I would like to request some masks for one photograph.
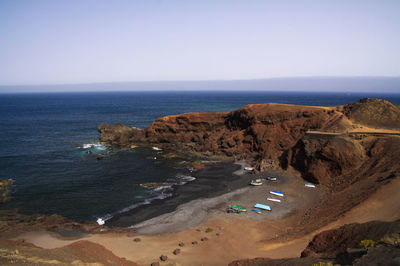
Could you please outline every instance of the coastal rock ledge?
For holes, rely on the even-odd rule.
[[[147,128],[141,130],[120,123],[112,125],[104,124],[99,125],[100,141],[107,144],[122,147],[130,147],[134,145],[155,146],[176,154],[192,154],[209,157],[216,156],[222,156],[234,159],[253,159],[257,170],[261,171],[272,168],[293,166],[299,170],[309,170],[308,179],[318,183],[319,175],[326,175],[330,173],[341,174],[341,168],[327,166],[325,172],[317,172],[312,170],[310,156],[310,152],[318,153],[319,158],[333,160],[340,164],[345,164],[343,170],[353,167],[354,161],[360,162],[365,156],[365,149],[347,137],[347,133],[363,128],[400,129],[400,107],[385,100],[365,98],[355,103],[333,107],[302,106],[270,103],[264,104],[251,104],[232,112],[206,113],[188,113],[163,117],[156,120]],[[309,131],[328,133],[325,138],[341,137],[341,140],[329,140],[321,141],[321,136],[318,137],[318,143],[306,134]],[[344,151],[340,151],[336,144],[342,147]],[[346,151],[352,151],[349,155]]]

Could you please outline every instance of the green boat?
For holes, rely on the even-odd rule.
[[[245,212],[246,210],[246,208],[238,205],[233,205],[232,208],[233,209],[238,211]]]

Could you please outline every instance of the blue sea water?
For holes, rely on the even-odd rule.
[[[396,104],[400,105],[400,94],[386,94],[286,92],[195,92],[114,92],[23,94],[0,94],[0,178],[14,178],[16,182],[12,188],[12,200],[0,206],[3,209],[17,208],[21,213],[59,214],[75,220],[92,220],[132,209],[142,204],[151,204],[152,199],[169,197],[174,191],[170,189],[153,190],[141,187],[140,183],[155,182],[179,185],[183,181],[176,176],[187,175],[187,171],[177,159],[160,160],[155,158],[158,151],[142,148],[131,150],[111,150],[101,146],[92,147],[84,144],[94,144],[94,140],[98,138],[97,126],[101,123],[122,123],[140,128],[148,127],[157,117],[188,112],[201,112],[232,111],[247,104],[272,102],[303,105],[334,106],[353,102],[365,97],[376,97],[386,99]],[[103,160],[96,160],[97,153],[105,155]],[[93,154],[86,154],[89,149]]]

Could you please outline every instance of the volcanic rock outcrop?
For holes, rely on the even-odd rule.
[[[153,122],[148,128],[141,130],[121,124],[110,125],[104,124],[99,125],[98,129],[101,141],[108,144],[127,147],[134,145],[156,145],[175,153],[189,153],[208,156],[224,156],[236,159],[244,158],[255,160],[256,169],[260,171],[270,168],[282,167],[286,168],[291,166],[303,173],[305,179],[317,183],[328,183],[332,177],[343,174],[359,166],[374,151],[368,151],[370,144],[345,135],[357,125],[366,125],[370,127],[400,129],[400,107],[385,100],[375,99],[363,99],[358,102],[338,107],[320,107],[279,104],[252,104],[228,113],[189,113],[162,117]],[[329,134],[311,135],[305,134],[311,130]],[[338,136],[333,134],[343,134]]]
[[[281,104],[253,104],[229,113],[189,113],[159,118],[146,129],[140,130],[121,124],[110,125],[102,124],[98,127],[101,141],[109,144],[127,147],[131,145],[160,145],[165,149],[169,149],[179,153],[190,152],[198,153],[210,156],[215,155],[234,156],[238,157],[276,160],[287,149],[293,146],[304,135],[307,130],[343,130],[349,127],[350,123],[344,114],[331,108],[287,105]]]

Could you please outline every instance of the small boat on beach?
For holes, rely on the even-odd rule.
[[[255,179],[257,180],[253,180],[249,183],[251,184],[249,185],[258,186],[262,185],[262,183],[261,179]]]
[[[280,202],[282,201],[278,199],[270,198],[268,196],[267,200],[276,202]]]
[[[278,179],[276,177],[268,176],[266,179],[270,181],[275,181]]]
[[[255,169],[252,167],[244,167],[244,170],[248,171],[252,171]]]
[[[232,209],[233,208],[228,208],[227,211],[227,213],[231,213],[240,214],[240,211]]]
[[[284,196],[282,192],[277,191],[273,190],[271,190],[270,193],[271,194],[283,197]]]
[[[252,209],[252,211],[257,213],[260,214],[261,214],[261,211],[258,209]]]
[[[305,187],[314,188],[315,188],[315,185],[310,183],[306,183],[305,186]]]
[[[262,204],[257,203],[257,204],[254,205],[254,208],[256,208],[264,210],[271,211],[271,210],[270,206]]]
[[[241,211],[239,212],[243,212],[247,211],[245,207],[237,205],[233,205],[231,208],[234,210]]]
[[[152,149],[157,151],[161,151],[163,149],[156,147],[152,147]]]
[[[97,221],[98,224],[100,225],[104,225],[105,223],[105,222],[102,218],[98,218]]]

